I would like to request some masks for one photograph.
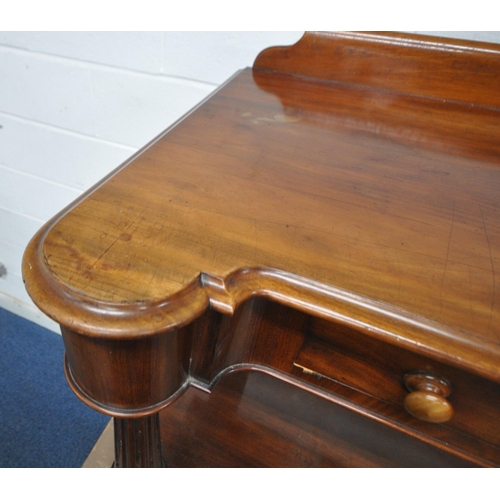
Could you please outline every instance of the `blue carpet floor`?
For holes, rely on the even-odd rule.
[[[68,468],[81,467],[110,418],[89,408],[77,399],[66,383],[63,371],[63,344],[61,336],[0,308],[0,467]]]

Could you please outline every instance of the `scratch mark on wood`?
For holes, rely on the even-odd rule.
[[[472,275],[471,268],[472,267],[468,266],[469,274],[469,306],[470,312],[472,315]]]
[[[445,265],[443,274],[441,282],[440,293],[440,310],[442,310],[442,293],[448,264],[449,260],[449,256],[451,244],[451,239],[453,231],[455,219],[455,202],[453,202],[452,220],[449,234],[448,239],[447,251],[445,261]]]
[[[287,257],[290,257],[295,248],[295,245],[297,233],[297,226],[293,226],[294,230],[292,238],[292,240]],[[289,226],[290,225],[287,225],[287,229]]]
[[[146,206],[141,212],[140,214],[136,216],[134,220],[127,226],[126,226],[122,232],[101,254],[90,267],[92,270],[96,265],[111,249],[119,240],[123,240],[124,234],[139,220],[140,220],[145,211],[149,208],[151,201],[149,201]]]
[[[399,257],[398,251],[396,248],[395,253],[396,251],[396,257],[399,271],[398,276],[398,297],[401,297],[401,282],[402,272],[401,263]]]
[[[214,247],[213,248],[213,257],[211,263],[211,265],[212,267],[218,255],[218,249],[222,238],[223,232],[222,230],[219,235],[216,243]]]
[[[491,246],[487,229],[485,222],[483,211],[481,205],[478,203],[482,219],[483,225],[484,230],[488,246],[489,255],[491,264],[492,278],[493,291],[491,305],[489,323],[489,327],[491,326],[491,322],[494,308],[496,299],[496,287],[495,272],[494,263],[491,250]]]
[[[254,253],[253,257],[255,261],[257,254],[257,224],[255,219],[253,220],[254,238]]]
[[[365,206],[363,207],[365,210],[368,222],[368,226],[366,227],[373,228],[374,228],[374,232],[373,233],[375,237],[375,242],[376,240],[377,245],[381,245],[380,244],[378,237],[378,231],[376,227],[374,227],[374,224],[369,210],[368,207]]]
[[[255,162],[252,167],[253,168],[257,167],[261,161],[263,154],[263,150],[261,150],[259,154],[259,156],[257,160]]]
[[[227,175],[222,174],[222,176],[229,186],[230,186],[231,190],[232,191],[234,192],[235,190],[233,186],[226,176]]]

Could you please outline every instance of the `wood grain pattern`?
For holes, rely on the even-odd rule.
[[[171,467],[471,467],[478,466],[472,461],[451,455],[409,436],[403,436],[393,430],[343,408],[333,406],[326,401],[263,374],[242,372],[229,375],[210,395],[192,387],[183,397],[160,413],[162,440],[165,445],[165,458]]]
[[[254,68],[297,74],[326,80],[393,90],[399,92],[422,95],[436,99],[453,100],[500,108],[500,97],[496,80],[500,50],[497,44],[391,32],[306,32],[298,43],[290,47],[275,47],[264,50],[255,61]]]
[[[294,361],[293,374],[317,386],[366,408],[370,408],[378,414],[428,436],[471,452],[478,446],[477,442],[470,442],[463,436],[474,436],[483,443],[482,455],[495,463],[500,463],[500,435],[496,416],[500,410],[500,384],[488,381],[431,359],[408,351],[397,346],[385,345],[360,333],[330,322],[314,318],[308,325],[303,343]],[[405,381],[408,375],[417,371],[434,373],[451,382],[453,389],[448,398],[455,411],[452,419],[444,425],[427,424],[409,416],[404,408],[404,401],[408,393]]]
[[[163,458],[161,449],[159,419],[159,413],[147,417],[136,419],[114,419],[115,453],[116,459],[113,467],[120,468],[160,468],[166,465]]]
[[[401,130],[402,142],[395,137],[337,123],[334,103],[331,116],[326,105],[312,121],[303,109],[311,99],[329,103],[333,86],[285,75],[277,81],[296,84],[294,115],[288,116],[276,97],[257,88],[249,71],[242,73],[205,104],[139,156],[39,236],[39,242],[29,247],[24,269],[29,292],[54,319],[78,331],[124,335],[161,330],[189,322],[209,305],[229,314],[252,293],[268,294],[305,309],[312,303],[318,312],[350,321],[353,305],[364,310],[359,327],[395,342],[405,341],[410,349],[419,344],[499,380],[499,259],[500,255],[499,202],[500,175],[494,160],[498,146],[499,113],[490,109],[459,107],[422,99],[420,107],[409,97],[408,120],[424,121],[429,109],[451,122],[452,111],[465,112],[471,136],[484,134],[482,142],[495,144],[488,158],[456,156],[431,145],[426,136],[411,138],[411,129]],[[355,119],[357,102],[346,88],[336,96],[345,105],[349,102]],[[30,265],[43,280],[31,279]],[[110,311],[96,320],[95,310]],[[398,110],[406,98],[398,96]],[[375,95],[377,113],[383,114]],[[366,101],[359,104],[366,115]],[[389,114],[396,113],[388,101]]]

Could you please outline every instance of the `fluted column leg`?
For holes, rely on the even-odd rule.
[[[157,468],[166,466],[162,457],[159,424],[159,413],[145,417],[133,419],[114,418],[115,454],[115,462],[114,467],[121,468],[137,468],[142,467]]]

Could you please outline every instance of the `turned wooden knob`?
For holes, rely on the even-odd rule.
[[[413,416],[423,421],[435,423],[442,423],[450,420],[453,415],[453,407],[446,398],[451,392],[451,384],[445,379],[435,374],[424,372],[413,372],[405,375],[405,384],[410,393],[405,397],[404,404],[405,409]]]

